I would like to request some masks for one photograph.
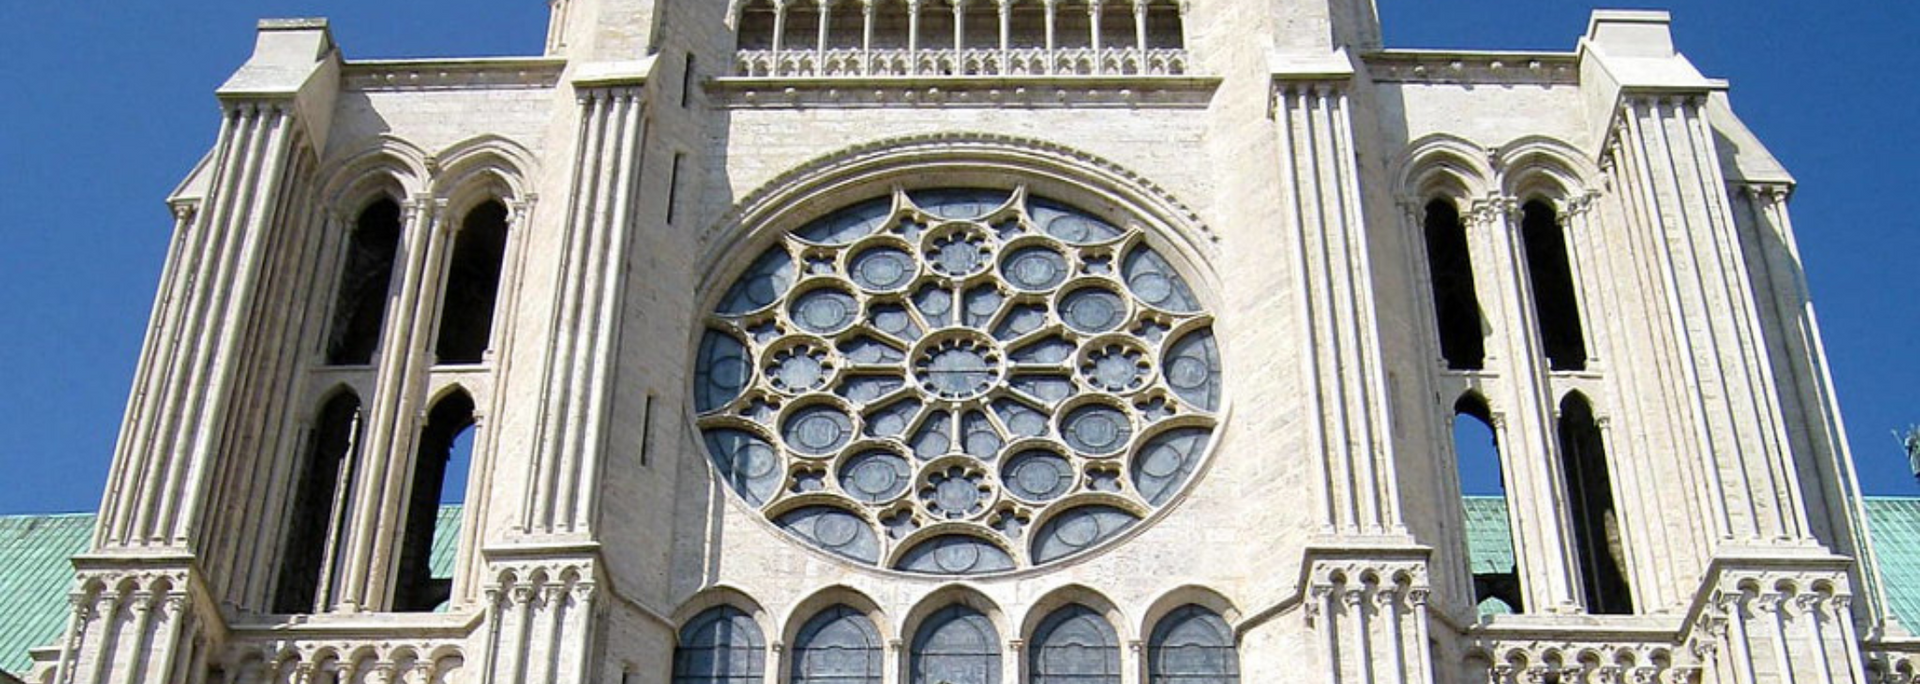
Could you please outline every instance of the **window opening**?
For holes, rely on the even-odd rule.
[[[679,103],[682,108],[690,107],[691,93],[696,82],[696,59],[694,54],[690,51],[685,54],[680,92]]]
[[[763,0],[748,3],[741,10],[737,33],[737,50],[767,50],[772,48],[775,31],[776,10],[771,2]]]
[[[668,225],[672,225],[675,220],[680,177],[685,155],[684,153],[676,152],[673,157],[669,171],[669,193],[667,201],[665,221]]]
[[[1552,206],[1542,200],[1531,200],[1522,206],[1522,233],[1529,276],[1534,296],[1534,305],[1544,350],[1552,370],[1584,370],[1587,360],[1581,317],[1578,306],[1564,233]]]
[[[655,397],[650,393],[644,398],[640,445],[640,462],[642,466],[647,466],[650,462],[652,413]]]
[[[1035,630],[1032,645],[1029,650],[1029,668],[1032,684],[1117,684],[1121,681],[1117,634],[1109,622],[1099,613],[1083,605],[1073,604],[1059,609],[1048,615]]]
[[[322,603],[318,594],[327,551],[343,526],[341,516],[346,509],[343,500],[353,475],[352,455],[355,450],[360,422],[360,400],[351,391],[343,391],[330,399],[320,410],[314,422],[307,454],[292,494],[293,498],[273,605],[275,613],[311,613]]]
[[[1232,633],[1225,621],[1216,613],[1202,606],[1190,604],[1174,610],[1156,624],[1149,641],[1148,661],[1148,684],[1237,684],[1239,677],[1237,652]]]
[[[881,639],[872,622],[862,613],[846,605],[835,605],[814,616],[802,628],[796,640],[791,661],[791,684],[879,684],[882,680],[883,652]]]
[[[930,616],[918,630],[912,643],[910,684],[999,684],[1001,671],[998,633],[990,620],[977,610],[961,605],[955,605],[942,609]]]
[[[435,404],[428,414],[428,420],[419,437],[412,484],[401,545],[400,562],[394,593],[394,610],[400,612],[421,612],[435,610],[451,597],[451,572],[434,573],[432,566],[437,528],[442,524],[441,505],[444,495],[463,497],[466,472],[471,460],[471,432],[475,422],[473,401],[464,391],[455,391]],[[453,544],[458,535],[448,534],[441,537]],[[457,454],[460,468],[454,468]]]
[[[1622,534],[1614,502],[1604,444],[1590,405],[1583,395],[1572,393],[1562,401],[1559,421],[1560,443],[1583,588],[1588,611],[1597,614],[1631,614],[1634,610],[1624,569],[1626,564]]]
[[[1147,7],[1147,45],[1149,49],[1182,49],[1184,42],[1182,19],[1178,5],[1173,3],[1154,2]]]
[[[468,213],[456,237],[454,252],[445,283],[436,351],[438,363],[449,364],[481,362],[490,343],[493,319],[507,239],[508,210],[503,203],[496,200],[483,203]]]
[[[763,684],[765,642],[760,629],[750,616],[731,606],[718,606],[699,614],[682,629],[674,655],[673,684]]]
[[[401,230],[401,209],[391,198],[382,198],[365,208],[360,214],[348,239],[347,254],[337,289],[331,332],[326,355],[328,365],[368,365],[379,344],[388,301],[388,293]]]
[[[1435,199],[1426,205],[1424,232],[1434,306],[1442,356],[1451,370],[1477,370],[1484,367],[1485,335],[1473,275],[1473,267],[1464,224],[1455,205],[1447,199]]]
[[[1474,587],[1474,600],[1481,615],[1519,613],[1524,610],[1512,534],[1509,500],[1505,491],[1500,450],[1490,411],[1485,401],[1477,395],[1467,394],[1456,403],[1452,434],[1463,501],[1469,567]]]

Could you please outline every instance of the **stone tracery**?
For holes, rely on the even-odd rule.
[[[1144,233],[1019,189],[900,191],[842,209],[784,234],[738,276],[709,314],[696,360],[694,406],[710,457],[733,491],[790,533],[846,559],[912,572],[974,574],[1017,569],[1068,557],[1103,544],[1172,499],[1190,481],[1218,419],[1221,376],[1210,316],[1169,262],[1145,243]]]

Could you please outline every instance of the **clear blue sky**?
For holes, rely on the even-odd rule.
[[[0,98],[0,305],[7,324],[0,348],[0,513],[93,510],[98,501],[171,225],[162,200],[210,144],[218,122],[213,89],[249,54],[256,17],[328,16],[349,58],[534,54],[545,32],[545,0],[419,0],[376,2],[260,0],[195,0],[191,2],[9,2],[0,3],[0,65],[10,77]],[[1609,6],[1666,8],[1674,11],[1679,45],[1706,74],[1732,80],[1735,108],[1803,184],[1791,206],[1851,434],[1869,494],[1920,495],[1889,431],[1920,419],[1920,301],[1913,285],[1920,245],[1913,203],[1916,176],[1910,154],[1920,147],[1920,127],[1913,126],[1920,58],[1911,34],[1920,26],[1920,3],[1904,0],[1821,3],[1781,0],[1675,0],[1660,3],[1620,2]],[[1564,0],[1379,0],[1390,46],[1569,50],[1582,32],[1592,5]]]

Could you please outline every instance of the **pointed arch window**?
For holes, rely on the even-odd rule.
[[[1591,405],[1583,395],[1576,392],[1568,395],[1560,405],[1559,433],[1567,495],[1573,525],[1583,592],[1588,611],[1597,614],[1632,614],[1633,605],[1625,570],[1627,566],[1622,535],[1613,496],[1609,469],[1601,432],[1597,425]]]
[[[1502,472],[1503,462],[1490,408],[1480,396],[1469,392],[1455,403],[1452,435],[1465,515],[1464,531],[1475,602],[1481,614],[1519,613],[1524,611],[1516,556],[1512,541],[1512,520]]]
[[[731,606],[719,606],[703,612],[690,621],[680,632],[673,663],[673,684],[762,684],[764,677],[765,644],[761,630],[749,615]]]
[[[1544,352],[1553,371],[1585,370],[1587,359],[1582,321],[1573,280],[1565,236],[1555,209],[1547,202],[1536,199],[1523,203],[1521,230],[1536,316]]]
[[[1225,621],[1216,613],[1200,605],[1190,604],[1176,609],[1161,619],[1155,626],[1149,641],[1148,656],[1148,684],[1237,684],[1239,680],[1238,658],[1234,635]]]
[[[361,401],[351,390],[341,390],[323,405],[314,421],[308,450],[294,489],[272,609],[278,613],[311,613],[323,603],[319,594],[328,552],[337,545],[337,537],[344,524],[345,498],[354,474],[353,463],[361,425]]]
[[[390,198],[383,197],[364,208],[357,218],[349,238],[341,274],[337,286],[326,356],[328,365],[363,365],[369,363],[380,342],[388,301],[388,295],[397,254],[401,229],[401,207]]]
[[[954,605],[942,609],[930,616],[917,631],[912,642],[910,684],[1000,684],[1001,660],[998,632],[985,614],[963,605]]]
[[[1083,605],[1072,604],[1051,612],[1035,630],[1029,652],[1029,670],[1032,684],[1120,684],[1120,662],[1117,636],[1113,627],[1101,614]]]
[[[464,484],[465,467],[470,459],[471,441],[469,434],[475,423],[473,401],[464,391],[457,390],[435,403],[419,436],[410,496],[408,502],[393,604],[395,611],[414,612],[434,610],[451,597],[451,571],[435,572],[431,565],[436,529],[440,522],[439,508],[445,494],[460,495],[449,490],[449,478]]]
[[[880,684],[882,677],[883,650],[879,633],[866,615],[843,604],[831,607],[817,614],[802,627],[796,639],[791,664],[791,684]]]
[[[436,358],[439,363],[480,363],[489,347],[502,266],[507,245],[509,209],[499,200],[491,200],[477,206],[467,214],[456,237],[452,258],[445,281],[436,347]]]
[[[1478,370],[1485,366],[1485,333],[1474,279],[1473,266],[1464,223],[1454,202],[1443,197],[1431,201],[1425,206],[1423,229],[1440,350],[1448,368],[1458,370]]]

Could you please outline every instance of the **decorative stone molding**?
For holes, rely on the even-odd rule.
[[[724,78],[711,80],[707,90],[722,107],[742,109],[919,107],[942,108],[1205,108],[1221,79],[1210,77],[1168,76],[1097,76],[1075,77],[1039,76],[996,77],[958,76],[933,80],[919,77],[901,78]]]
[[[1438,51],[1394,50],[1364,54],[1362,59],[1373,81],[1430,85],[1452,84],[1463,85],[1482,85],[1577,86],[1579,82],[1578,57],[1569,53],[1487,52],[1470,53]]]
[[[421,637],[416,630],[388,626],[378,633],[325,636],[278,631],[271,636],[261,635],[234,640],[209,664],[229,674],[235,684],[263,684],[270,682],[354,681],[357,674],[370,683],[403,684],[478,680],[462,672],[467,669],[464,637]]]
[[[1920,641],[1908,640],[1886,641],[1867,644],[1865,649],[1866,669],[1866,681],[1870,684],[1914,684],[1920,680]]]
[[[1468,662],[1486,662],[1488,679],[1495,684],[1537,684],[1556,681],[1567,684],[1697,684],[1703,675],[1699,664],[1676,664],[1672,646],[1659,638],[1640,640],[1616,637],[1604,638],[1565,636],[1558,638],[1522,638],[1480,636],[1467,643]]]
[[[1798,682],[1857,681],[1864,659],[1853,623],[1851,589],[1844,562],[1772,563],[1763,566],[1739,565],[1724,561],[1710,572],[1708,593],[1693,615],[1683,638],[1688,653],[1702,661],[1718,656],[1732,659],[1735,684],[1750,684],[1761,681]],[[1764,661],[1795,662],[1793,674],[1780,676],[1758,672],[1755,663]]]
[[[543,89],[556,86],[566,65],[565,60],[541,58],[508,58],[504,59],[408,60],[350,62],[342,66],[343,90],[366,92]]]

